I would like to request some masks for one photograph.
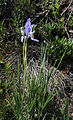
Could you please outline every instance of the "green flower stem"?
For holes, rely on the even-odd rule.
[[[26,59],[27,47],[27,39],[26,42],[23,43],[23,59],[24,71],[24,86],[25,84],[26,80],[25,82],[26,72]]]

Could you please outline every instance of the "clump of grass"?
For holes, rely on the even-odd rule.
[[[45,40],[47,39],[48,40],[44,42],[46,43],[50,43],[48,45],[47,52],[45,48],[44,58],[42,54],[41,56],[41,63],[38,69],[38,65],[35,64],[37,63],[30,62],[30,67],[28,67],[27,62],[27,41],[23,46],[23,64],[24,68],[22,69],[23,77],[21,77],[21,69],[20,67],[21,65],[18,59],[18,75],[16,76],[17,75],[13,73],[11,77],[8,63],[7,65],[8,69],[7,70],[7,76],[10,81],[12,80],[12,85],[10,82],[11,89],[11,93],[12,97],[10,100],[6,98],[6,100],[8,104],[14,112],[17,120],[21,120],[26,119],[24,120],[34,119],[38,119],[38,120],[42,119],[44,120],[47,115],[47,112],[44,113],[46,107],[51,100],[56,96],[57,92],[55,92],[56,90],[56,88],[50,84],[50,81],[52,81],[52,84],[55,83],[54,79],[54,75],[57,70],[55,68],[55,71],[53,75],[54,64],[51,70],[51,73],[49,68],[45,69],[48,64],[46,65],[46,53],[52,60],[52,57],[55,61],[56,59],[60,60],[59,64],[58,64],[57,68],[59,67],[65,54],[65,52],[67,56],[70,55],[73,57],[72,50],[73,52],[73,41],[71,37],[68,41],[67,37],[66,32],[64,28],[65,22],[65,18],[63,15],[62,17],[59,15],[60,11],[60,7],[61,7],[58,0],[55,1],[51,0],[49,2],[46,0],[45,2],[41,2],[41,7],[39,7],[43,9],[42,15],[43,14],[44,17],[44,18],[46,17],[47,20],[44,20],[45,22],[42,23],[42,26],[38,32],[42,31],[42,36],[44,36]],[[15,29],[13,29],[14,34],[16,28],[16,32],[20,31],[19,30],[19,27],[23,24],[24,20],[24,5],[27,7],[25,7],[27,10],[28,6],[30,7],[30,0],[17,0],[14,5],[15,12],[14,17],[15,18],[9,18],[15,28]],[[4,20],[2,21],[0,28],[1,34],[0,36],[1,40],[5,37]],[[47,18],[48,16],[47,12],[45,12],[46,14],[46,16],[44,16],[43,12],[44,14],[45,7],[48,12],[48,8],[51,13],[51,17],[50,14],[48,19]],[[29,13],[34,13],[35,9],[34,11],[35,5],[34,8],[32,3],[31,7],[34,9],[30,10],[28,8]],[[72,16],[71,16],[68,27],[71,26],[72,29]],[[0,93],[2,94],[2,89],[0,89]],[[67,119],[69,119],[69,113],[68,111],[68,115]],[[34,64],[33,68],[32,66],[31,68],[31,64]],[[62,82],[59,79],[58,83]],[[10,42],[11,40],[11,35],[10,37]],[[52,91],[51,88],[51,87],[48,86],[52,86]],[[3,3],[4,5],[4,1],[2,1]],[[71,32],[71,36],[72,38],[72,34]],[[0,85],[1,87],[1,83],[0,81]],[[3,115],[2,111],[1,114]],[[26,19],[27,17],[27,16],[25,17]],[[18,39],[20,37],[19,35]],[[54,119],[54,117],[51,118]],[[26,14],[28,13],[27,11]],[[59,18],[60,16],[60,20]],[[13,82],[14,80],[14,84]],[[47,94],[47,98],[46,96]]]
[[[70,116],[69,109],[69,101],[67,101],[69,100],[65,101],[65,106],[62,110],[63,116],[63,120],[67,120],[65,119],[70,120]]]
[[[14,76],[16,75],[14,73],[11,78],[13,80],[11,81],[15,81],[14,82],[12,86],[10,82],[10,84],[12,93],[11,92],[12,96],[12,100],[10,102],[7,98],[6,100],[9,106],[11,106],[11,108],[14,112],[17,120],[28,120],[32,119],[30,120],[36,119],[40,120],[42,119],[44,120],[47,115],[47,112],[44,112],[47,106],[52,99],[57,95],[59,91],[55,92],[55,87],[52,88],[52,91],[51,89],[49,93],[49,89],[48,89],[50,85],[50,80],[51,74],[53,78],[53,74],[52,74],[55,64],[54,65],[52,69],[51,68],[51,72],[49,71],[49,67],[47,70],[46,67],[47,65],[48,67],[48,64],[46,65],[46,51],[47,53],[46,49],[48,48],[44,47],[44,55],[43,57],[43,52],[41,52],[41,62],[39,68],[36,67],[35,64],[37,64],[36,62],[34,65],[34,67],[30,67],[33,66],[33,62],[30,62],[30,64],[28,68],[27,61],[27,42],[23,43],[23,64],[24,68],[22,69],[23,73],[22,72],[23,76],[24,77],[21,77],[20,68],[20,64],[18,59],[18,77]],[[63,57],[65,53],[64,53],[58,65],[59,68],[59,66],[62,61]],[[35,69],[37,70],[34,70]]]

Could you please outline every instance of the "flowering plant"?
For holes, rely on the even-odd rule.
[[[34,39],[33,34],[35,31],[32,31],[32,29],[34,26],[34,24],[31,25],[31,20],[32,19],[28,18],[26,23],[25,24],[25,31],[21,26],[20,30],[21,29],[22,36],[21,37],[21,42],[23,42],[27,40],[25,39],[31,38],[31,40],[38,42],[40,41],[36,39]],[[25,32],[25,36],[24,34]]]

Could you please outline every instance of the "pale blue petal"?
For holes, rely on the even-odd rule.
[[[29,37],[32,38],[30,39],[36,42],[39,42],[39,40],[33,38],[33,36]]]
[[[22,36],[24,36],[24,34],[25,30],[21,30]]]
[[[31,27],[32,29],[34,26],[34,24],[32,24]]]
[[[21,42],[24,42],[25,37],[23,36],[21,36]]]
[[[32,29],[34,25],[33,23],[30,27],[30,32],[32,32]]]
[[[31,26],[31,19],[30,18],[26,20],[28,21],[25,23],[25,30],[29,27]]]
[[[27,36],[27,40],[30,36],[31,40],[38,42],[40,41],[36,39],[34,39],[33,34],[35,31],[32,31],[32,29],[34,26],[34,24],[31,25],[31,20],[32,19],[28,18],[26,23],[25,24],[25,30],[21,28],[23,28],[24,27],[19,28],[21,29],[22,36],[21,37],[21,42],[25,42],[24,41]],[[24,33],[26,33],[26,36],[24,36]]]
[[[23,37],[24,35],[25,30],[21,28],[23,28],[24,27],[19,28],[21,29],[21,33]]]
[[[29,18],[28,17],[27,22],[32,20]]]
[[[28,34],[29,36],[29,34],[31,30],[31,28],[29,27],[27,27],[25,32],[27,36]]]
[[[31,30],[30,34],[32,37],[34,32],[35,34],[35,31],[32,32]]]
[[[33,29],[34,24],[31,25],[31,20],[32,19],[28,18],[26,23],[25,24],[25,31],[26,35],[27,35],[31,34],[29,33],[32,32],[32,27]]]
[[[23,27],[20,27],[21,31]]]

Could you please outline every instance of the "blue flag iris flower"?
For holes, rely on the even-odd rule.
[[[25,31],[24,28],[23,30],[21,26],[20,30],[21,28],[21,34],[22,34],[21,38],[21,42],[23,42],[27,40],[25,39],[32,38],[30,39],[36,42],[40,42],[38,41],[40,40],[34,39],[33,34],[35,31],[32,31],[32,30],[34,26],[34,24],[31,25],[31,20],[32,19],[28,18],[26,23],[25,24]]]

